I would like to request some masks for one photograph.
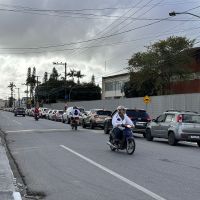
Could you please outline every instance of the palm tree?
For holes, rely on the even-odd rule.
[[[13,82],[9,82],[11,83],[7,86],[10,88],[11,92],[10,105],[11,108],[13,105],[13,97],[14,87],[16,87],[14,83]]]
[[[76,76],[76,70],[72,69],[70,69],[70,71],[67,75],[72,78],[72,79],[74,83],[74,76]]]
[[[78,79],[77,83],[80,84],[80,79],[84,77],[86,75],[82,74],[81,73],[80,69],[79,71],[77,71],[75,75]]]

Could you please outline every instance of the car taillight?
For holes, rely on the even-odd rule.
[[[147,117],[147,122],[151,122],[151,118],[149,117]]]
[[[183,120],[183,116],[182,115],[178,115],[177,118],[177,122],[182,122]]]

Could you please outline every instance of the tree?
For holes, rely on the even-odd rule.
[[[94,73],[91,78],[91,83],[95,85],[95,78]]]
[[[45,71],[43,79],[43,83],[46,83],[48,80],[48,73],[46,72]]]
[[[84,77],[86,75],[81,74],[81,73],[80,69],[79,71],[76,71],[75,75],[78,79],[77,83],[80,84],[80,79]]]
[[[50,75],[50,81],[55,81],[56,80],[57,82],[59,75],[57,69],[54,67],[51,74]]]
[[[74,81],[74,78],[76,74],[76,70],[72,69],[70,69],[70,71],[67,75],[72,78],[72,81]]]
[[[33,67],[32,76],[31,74],[30,88],[30,97],[33,98],[33,92],[36,85],[36,69],[37,68]]]
[[[129,71],[132,72],[130,81],[129,85],[133,85],[134,82],[135,91],[138,92],[138,95],[144,95],[159,94],[161,95],[169,93],[169,90],[171,79],[175,77],[182,79],[188,74],[189,70],[187,66],[191,61],[191,56],[189,50],[194,46],[194,40],[190,40],[184,37],[170,37],[165,40],[161,40],[147,47],[146,52],[139,52],[133,55],[129,62]]]
[[[27,72],[27,76],[26,83],[27,86],[30,85],[30,98],[31,96],[31,80],[32,82],[31,75],[31,67],[29,67]]]
[[[14,88],[16,87],[14,83],[13,82],[9,82],[11,83],[7,86],[10,88],[11,93],[11,97],[9,99],[9,107],[12,107],[13,105],[13,96]]]

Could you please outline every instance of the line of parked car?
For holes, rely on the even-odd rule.
[[[127,108],[126,113],[130,118],[133,122],[135,126],[132,132],[136,132],[142,134],[147,141],[151,141],[155,138],[163,138],[167,139],[170,145],[176,145],[180,141],[185,141],[196,142],[200,148],[200,114],[191,111],[169,110],[163,113],[156,118],[151,120],[149,114],[145,110],[141,109],[131,109]],[[94,129],[95,127],[99,127],[103,129],[105,134],[109,134],[110,130],[112,130],[112,116],[118,111],[116,110],[113,112],[109,110],[101,109],[92,109],[86,112],[83,107],[78,107],[81,113],[80,116],[80,125],[84,128],[88,127],[89,128]],[[66,111],[54,109],[44,108],[40,108],[39,113],[40,117],[50,120],[57,121],[70,124],[71,114],[74,107],[68,107]],[[33,116],[34,114],[34,108],[28,109],[19,108],[11,109],[6,108],[5,111],[10,111],[14,112],[14,116],[21,115],[26,116],[24,115]]]

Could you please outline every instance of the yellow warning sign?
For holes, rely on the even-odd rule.
[[[145,104],[149,104],[151,102],[151,98],[149,96],[145,96],[143,99],[143,100]]]

